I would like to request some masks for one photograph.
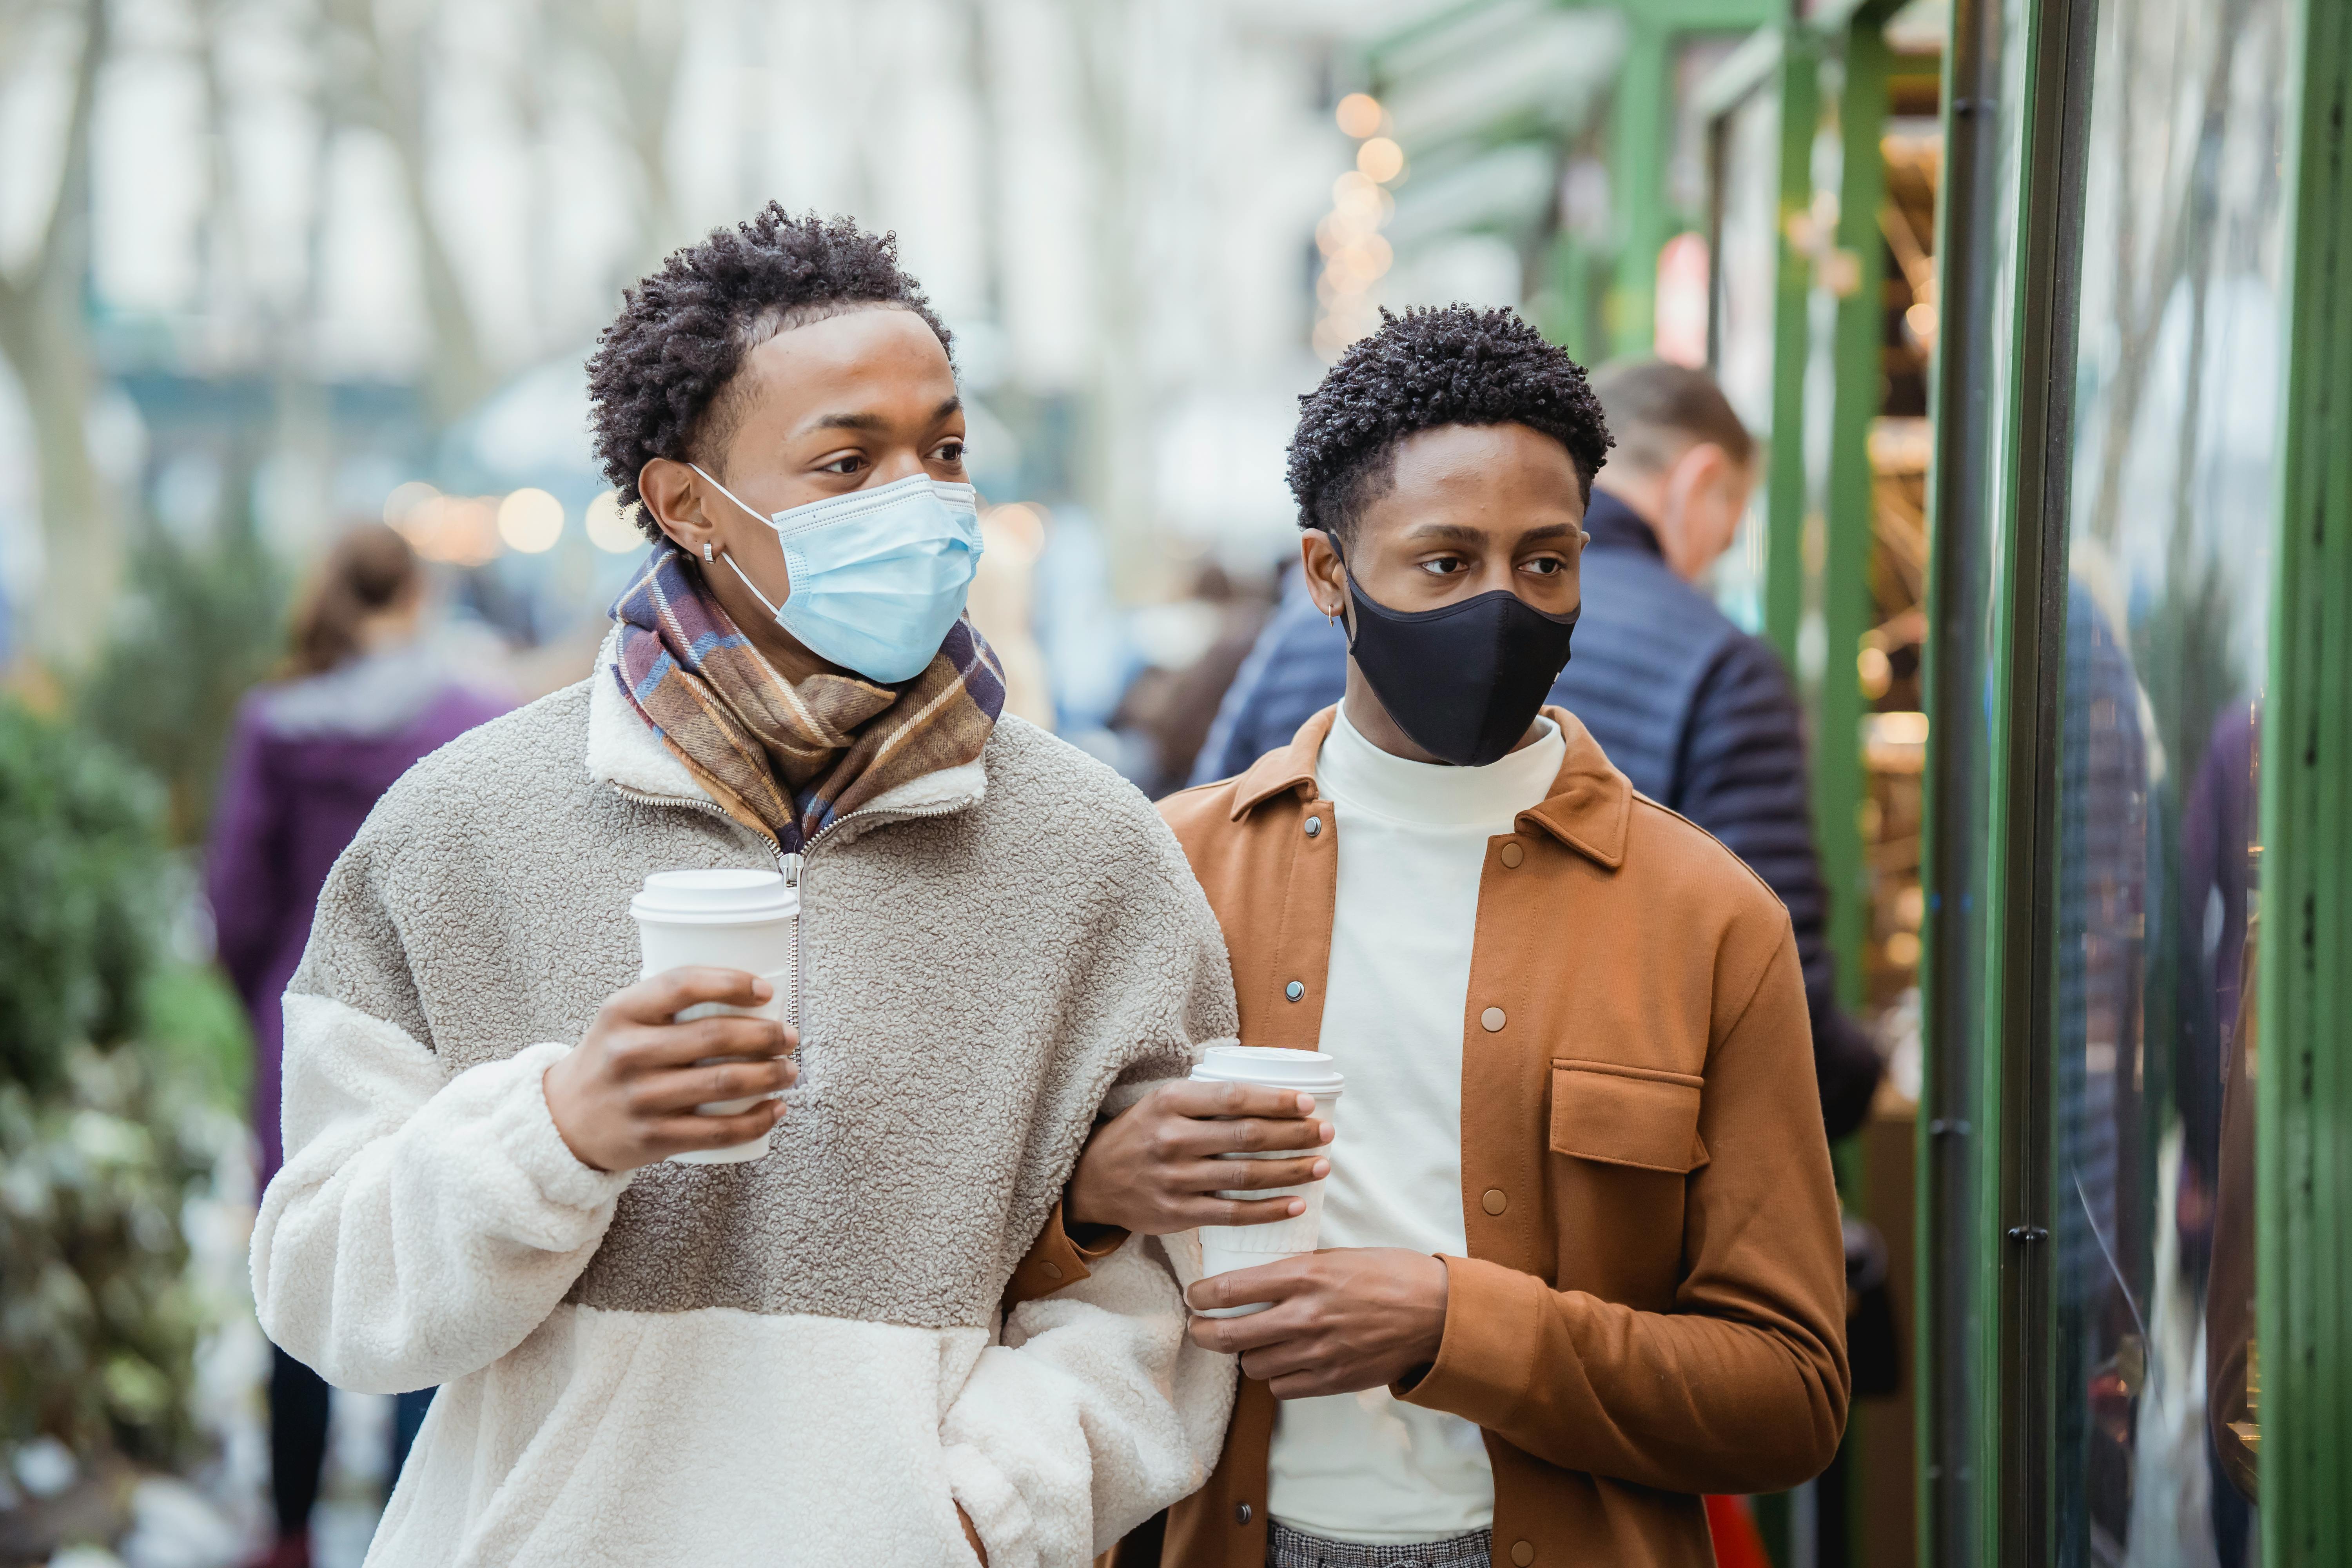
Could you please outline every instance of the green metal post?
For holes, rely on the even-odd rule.
[[[1580,363],[1591,363],[1593,346],[1589,321],[1590,255],[1572,234],[1563,229],[1550,237],[1543,265],[1545,289],[1538,301],[1538,329]]]
[[[1940,89],[1945,164],[1938,188],[1935,253],[1939,324],[1928,385],[1933,447],[1927,488],[1930,551],[1922,689],[1932,720],[1924,783],[1922,876],[1926,902],[1920,976],[1924,1052],[1917,1181],[1916,1344],[1921,1568],[1979,1568],[1986,1561],[1985,1468],[1990,1260],[1997,1255],[1983,1205],[1994,1133],[1980,1050],[1994,1005],[1988,977],[1989,935],[1996,927],[1989,886],[1993,750],[1985,695],[1991,682],[1990,613],[2002,552],[1990,477],[2006,347],[1994,329],[2005,315],[2015,252],[2003,184],[2004,67],[2001,0],[1954,0]]]
[[[1618,70],[1609,131],[1612,200],[1615,214],[1615,263],[1602,306],[1604,333],[1612,356],[1647,356],[1654,346],[1656,266],[1664,242],[1699,215],[1675,211],[1667,203],[1666,173],[1678,112],[1676,62],[1680,43],[1690,34],[1743,32],[1787,17],[1790,0],[1611,0],[1626,27],[1626,48]]]
[[[1837,246],[1847,291],[1838,300],[1833,344],[1834,378],[1822,595],[1827,657],[1819,695],[1817,751],[1813,760],[1813,800],[1829,903],[1828,938],[1838,964],[1840,1000],[1851,1008],[1864,1002],[1869,893],[1859,816],[1865,791],[1860,733],[1864,710],[1856,661],[1874,613],[1868,573],[1874,540],[1875,487],[1868,438],[1882,405],[1885,257],[1878,219],[1885,190],[1880,142],[1886,115],[1890,57],[1880,21],[1857,18],[1847,33],[1838,111],[1842,150]]]
[[[1804,522],[1808,501],[1804,448],[1804,390],[1808,339],[1808,300],[1812,273],[1811,250],[1797,244],[1798,230],[1811,207],[1811,154],[1819,118],[1819,44],[1808,28],[1785,24],[1779,83],[1780,107],[1778,252],[1773,331],[1772,419],[1765,497],[1765,553],[1763,630],[1792,673],[1798,667],[1798,639],[1805,602]]]
[[[2000,182],[2012,205],[2010,290],[1996,329],[2004,338],[1988,479],[2000,560],[1992,604],[1990,709],[1992,790],[1988,812],[1987,1001],[1978,1048],[1990,1142],[1982,1171],[1984,1288],[1979,1524],[1988,1560],[2008,1568],[2032,1568],[2054,1561],[2054,1305],[2051,1253],[2054,982],[2058,779],[2068,559],[2071,405],[2095,0],[2006,0],[2002,112],[2016,117],[2005,130]]]
[[[1668,235],[1664,180],[1674,98],[1671,74],[1673,33],[1631,7],[1625,13],[1629,37],[1612,107],[1610,138],[1612,201],[1616,213],[1617,249],[1615,271],[1605,306],[1606,327],[1612,356],[1647,355],[1653,343],[1657,257]]]
[[[2262,1533],[2265,1568],[2319,1568],[2352,1561],[2352,1352],[2344,1329],[2352,1308],[2352,1237],[2345,1224],[2352,1189],[2352,14],[2337,0],[2302,0],[2291,67],[2292,116],[2284,424],[2271,666],[2262,738],[2262,935],[2258,961],[2257,1170],[2259,1406]]]

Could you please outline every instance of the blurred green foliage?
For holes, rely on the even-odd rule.
[[[47,1434],[85,1455],[110,1448],[140,1460],[168,1462],[194,1441],[187,1411],[194,1348],[207,1311],[187,1278],[186,1205],[243,1134],[237,1107],[247,1047],[237,1006],[213,972],[166,956],[165,926],[187,896],[185,879],[161,842],[162,791],[117,754],[74,731],[3,701],[0,708],[0,948],[9,958],[0,968],[0,1448]]]
[[[169,795],[165,829],[173,844],[193,845],[204,839],[237,702],[249,687],[266,677],[285,651],[288,586],[284,568],[259,538],[250,510],[251,483],[228,484],[225,493],[239,499],[205,539],[190,543],[150,521],[140,527],[130,588],[118,608],[114,633],[77,701],[79,716],[89,731],[163,780]]]
[[[160,931],[155,879],[163,859],[155,832],[163,800],[151,780],[108,752],[9,702],[0,710],[0,1075],[37,1094],[49,1093],[60,1080],[73,1043],[123,1039],[136,1024],[142,984],[153,965]]]

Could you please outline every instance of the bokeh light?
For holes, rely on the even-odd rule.
[[[1040,508],[1027,503],[1011,503],[989,508],[982,517],[983,542],[988,552],[1000,552],[1015,564],[1025,565],[1034,562],[1043,551],[1045,534],[1045,519]]]
[[[1344,134],[1360,140],[1373,136],[1381,127],[1383,111],[1379,102],[1368,94],[1355,91],[1341,99],[1336,109],[1336,117],[1339,127]]]
[[[616,554],[628,553],[643,547],[647,542],[634,522],[635,507],[625,512],[621,507],[617,489],[606,489],[589,502],[584,517],[584,526],[588,539],[600,551]]]
[[[435,486],[421,480],[411,480],[394,487],[387,495],[383,507],[383,517],[385,523],[398,529],[424,504],[437,498],[439,493]]]
[[[1399,179],[1405,168],[1404,153],[1397,142],[1388,137],[1376,137],[1362,143],[1358,153],[1358,170],[1369,179],[1384,184]]]
[[[541,553],[551,549],[559,542],[566,521],[562,502],[544,489],[526,486],[510,492],[499,505],[497,514],[498,533],[507,545],[522,553]]]
[[[406,509],[394,525],[424,559],[465,569],[480,566],[496,558],[501,550],[496,503],[489,498],[452,497],[433,493]]]

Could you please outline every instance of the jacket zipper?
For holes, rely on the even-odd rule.
[[[926,809],[877,812],[874,807],[862,808],[835,821],[804,843],[802,852],[782,852],[778,842],[763,833],[758,835],[769,849],[787,887],[800,889],[805,856],[844,825],[867,816],[881,815],[898,821],[943,816],[964,807],[961,805],[945,805]],[[652,794],[613,781],[613,788],[626,798],[644,804],[684,808],[714,816],[741,830],[751,831],[712,802],[689,797]],[[793,923],[793,939],[789,974],[793,992],[794,1025],[796,1031],[804,1029],[803,957],[803,919],[796,914]]]

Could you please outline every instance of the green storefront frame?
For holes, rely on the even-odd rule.
[[[2302,0],[2293,61],[2294,132],[2289,153],[2288,343],[2273,603],[2275,620],[2262,755],[2265,928],[2258,980],[2266,1058],[2257,1081],[2258,1342],[2265,1350],[2260,1457],[2266,1568],[2313,1568],[2352,1562],[2352,1360],[2346,1325],[2352,1310],[2352,10],[2336,0]]]
[[[2065,641],[2069,425],[2093,4],[1958,1],[1945,66],[1946,167],[1937,243],[1943,348],[1934,374],[1929,799],[1925,973],[1928,1042],[1919,1173],[1921,1408],[1921,1561],[1939,1564],[2040,1564],[2053,1561],[2051,1053],[2058,687]],[[2341,1326],[2352,1303],[2352,18],[2331,0],[2302,0],[2293,51],[2289,288],[2268,707],[2262,735],[2264,940],[2258,979],[2267,1062],[2258,1078],[2263,1552],[2270,1568],[2314,1568],[2352,1561],[2352,1368]]]

